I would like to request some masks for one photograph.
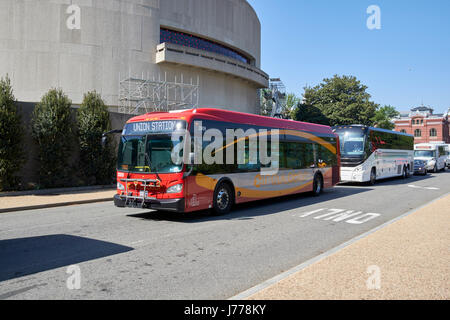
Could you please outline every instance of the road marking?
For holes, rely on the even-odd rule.
[[[305,213],[295,214],[292,216],[302,218],[311,216],[318,213],[324,213],[314,217],[314,219],[319,220],[327,221],[331,220],[334,222],[345,222],[351,224],[357,225],[365,223],[382,215],[378,213],[363,213],[363,211],[352,210],[342,209],[330,209],[322,208],[311,211]]]
[[[227,299],[228,300],[243,300],[275,284],[308,267],[313,264],[318,262],[333,254],[354,243],[378,231],[393,223],[394,223],[420,210],[425,207],[434,203],[450,195],[450,193],[447,193],[417,208],[407,212],[383,224],[368,231],[345,242],[340,245],[329,250],[318,256],[314,257],[309,260],[286,271],[278,275],[244,291],[238,294]]]
[[[408,185],[408,187],[413,188],[419,189],[434,190],[440,190],[440,188],[432,187],[425,187],[413,185]]]

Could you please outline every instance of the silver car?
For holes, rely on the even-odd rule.
[[[427,171],[428,173],[426,166],[427,166],[427,162],[423,160],[416,160],[418,159],[414,160],[414,174],[415,174],[427,175]]]

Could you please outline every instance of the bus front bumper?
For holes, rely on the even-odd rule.
[[[166,211],[179,212],[185,212],[185,198],[177,199],[148,199],[144,200],[138,199],[126,199],[126,197],[116,194],[114,197],[114,202],[115,206],[120,207],[132,207],[137,208],[135,207],[141,208],[139,207],[150,209]]]
[[[365,178],[364,173],[362,170],[357,170],[356,168],[348,167],[341,167],[341,171],[340,174],[341,178],[341,182],[364,182],[368,181],[366,176]]]

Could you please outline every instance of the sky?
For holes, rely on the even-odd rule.
[[[281,78],[288,92],[301,96],[305,86],[314,86],[336,74],[354,76],[368,87],[367,92],[372,95],[371,100],[382,105],[392,105],[399,111],[406,111],[423,104],[432,107],[436,113],[444,113],[450,106],[450,0],[444,0],[289,0],[248,0],[257,13],[261,23],[261,68],[272,78]],[[367,8],[374,4],[380,8],[380,29],[368,29],[367,20],[373,22],[373,12],[367,13]]]

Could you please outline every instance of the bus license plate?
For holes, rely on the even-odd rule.
[[[145,191],[145,194],[144,191],[140,191],[139,194],[140,197],[146,197],[147,199],[148,195],[148,191]]]

